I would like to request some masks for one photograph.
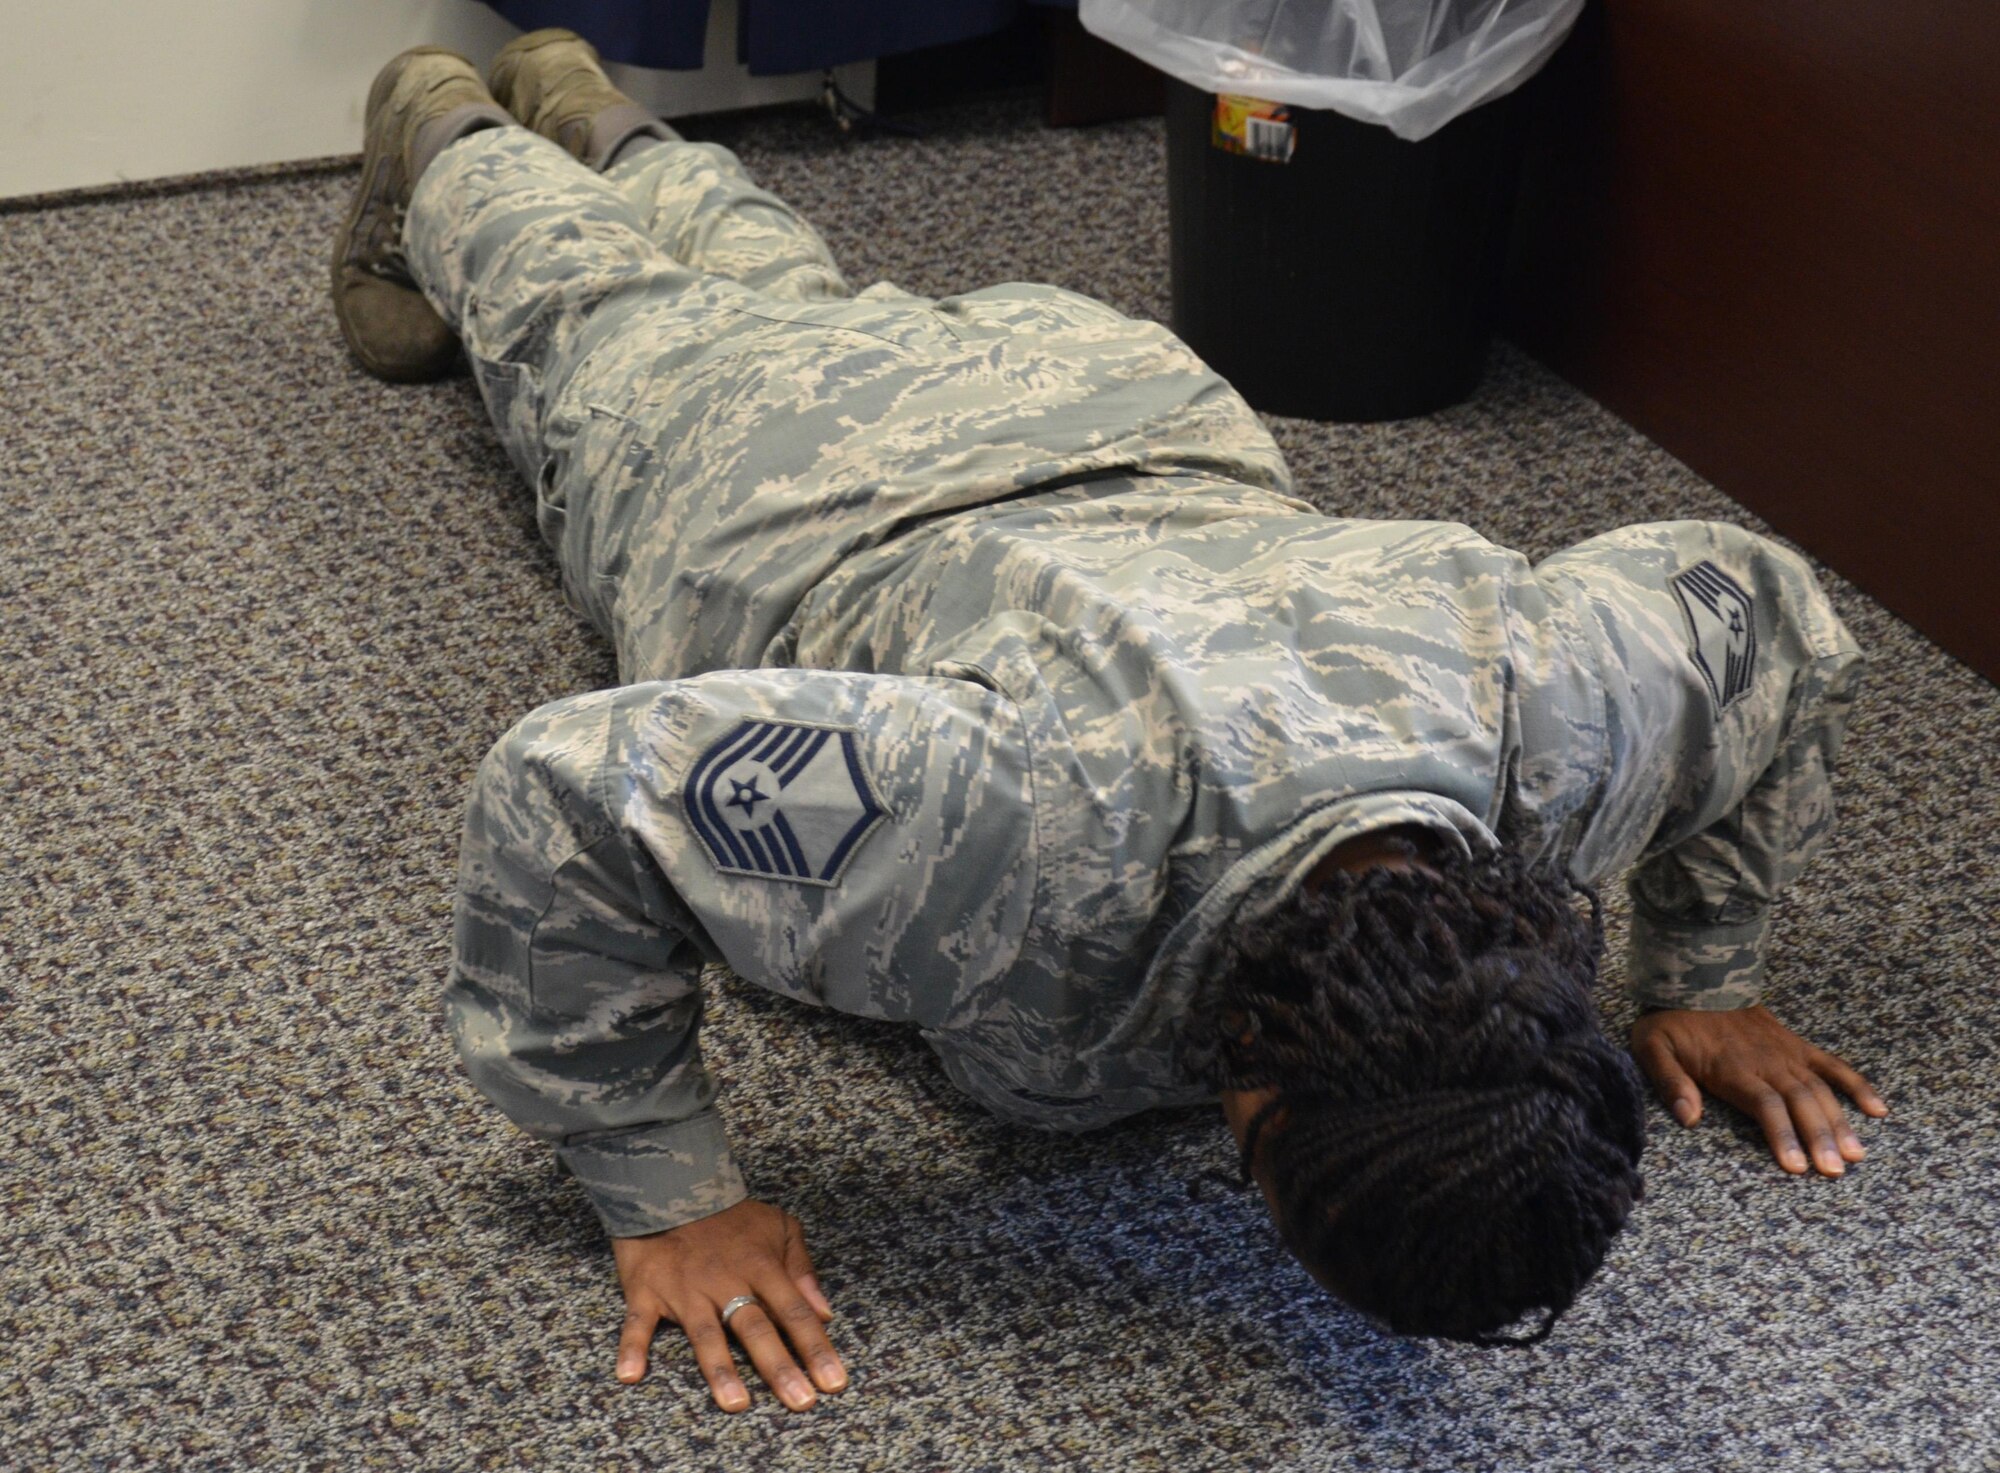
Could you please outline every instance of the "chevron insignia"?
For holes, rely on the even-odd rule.
[[[1704,676],[1719,709],[1725,709],[1751,688],[1757,651],[1753,599],[1739,583],[1705,559],[1674,576],[1672,584],[1693,635],[1692,659]]]
[[[754,719],[744,722],[706,750],[687,776],[683,792],[686,814],[718,871],[825,887],[835,885],[860,845],[887,816],[864,767],[853,729]]]

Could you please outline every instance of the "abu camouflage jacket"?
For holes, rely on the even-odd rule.
[[[1731,1009],[1757,998],[1772,900],[1829,832],[1830,780],[1859,654],[1797,555],[1726,524],[1668,523],[1614,531],[1535,565],[1458,524],[1337,520],[1293,498],[1282,458],[1254,413],[1166,331],[1055,288],[1008,286],[932,303],[896,292],[763,296],[642,248],[663,199],[746,188],[723,150],[671,144],[597,179],[520,133],[500,129],[453,147],[426,174],[411,213],[411,266],[465,339],[494,419],[531,484],[571,595],[616,644],[626,685],[545,705],[500,738],[475,778],[464,834],[449,1016],[471,1077],[521,1127],[554,1144],[614,1235],[656,1232],[725,1208],[744,1196],[700,1049],[701,972],[710,961],[803,1003],[917,1025],[958,1085],[1009,1119],[1074,1130],[1205,1094],[1174,1070],[1175,1026],[1225,922],[1284,895],[1333,844],[1383,825],[1419,823],[1468,846],[1514,845],[1594,884],[1630,869],[1635,912],[1629,981],[1646,1004]]]

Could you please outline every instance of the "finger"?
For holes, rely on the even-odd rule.
[[[812,1304],[822,1321],[831,1321],[834,1313],[817,1280],[811,1260],[805,1245],[802,1227],[793,1218],[788,1224],[788,1234],[784,1252],[785,1267],[798,1289]]]
[[[816,1313],[823,1322],[829,1322],[834,1316],[834,1312],[815,1276],[809,1272],[794,1276],[794,1282],[800,1291],[814,1307]]]
[[[1814,1050],[1809,1059],[1815,1071],[1841,1088],[1865,1113],[1879,1118],[1889,1113],[1887,1104],[1862,1075],[1840,1058],[1823,1050]]]
[[[1691,1127],[1699,1121],[1701,1114],[1701,1094],[1692,1077],[1683,1069],[1669,1044],[1657,1034],[1648,1038],[1637,1052],[1638,1061],[1653,1083],[1664,1104],[1683,1127]]]
[[[817,1394],[788,1352],[769,1316],[760,1304],[742,1306],[732,1317],[729,1328],[748,1353],[762,1378],[788,1407],[795,1411],[805,1411],[816,1403]]]
[[[1809,1152],[1813,1163],[1822,1174],[1831,1177],[1843,1175],[1846,1168],[1839,1149],[1831,1121],[1826,1118],[1819,1092],[1825,1088],[1816,1078],[1803,1078],[1788,1084],[1783,1091],[1787,1107],[1799,1138]]]
[[[679,1319],[697,1358],[697,1362],[717,1404],[726,1412],[741,1412],[750,1405],[749,1393],[738,1376],[728,1337],[713,1306],[704,1302]]]
[[[782,1275],[774,1274],[757,1286],[764,1311],[782,1330],[800,1361],[821,1391],[834,1392],[844,1389],[848,1381],[843,1365],[824,1333],[823,1323],[815,1307]]]
[[[1841,1102],[1826,1081],[1818,1075],[1812,1075],[1808,1081],[1818,1099],[1822,1114],[1830,1126],[1841,1158],[1848,1162],[1859,1162],[1865,1158],[1866,1149],[1847,1121]]]
[[[1784,1169],[1794,1174],[1804,1174],[1809,1168],[1809,1163],[1794,1131],[1790,1112],[1783,1096],[1767,1085],[1760,1085],[1749,1091],[1737,1103],[1757,1120],[1765,1135],[1775,1158]]]
[[[622,1326],[616,1365],[617,1379],[628,1384],[635,1383],[644,1377],[648,1361],[648,1351],[661,1316],[659,1307],[651,1301],[628,1301],[628,1309]]]

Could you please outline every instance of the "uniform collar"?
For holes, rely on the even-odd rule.
[[[1250,919],[1270,912],[1292,894],[1319,860],[1339,844],[1368,833],[1409,824],[1425,828],[1466,855],[1489,852],[1500,846],[1488,828],[1466,808],[1451,799],[1420,792],[1370,793],[1334,802],[1306,813],[1285,832],[1241,857],[1169,932],[1150,965],[1135,1006],[1081,1057],[1123,1052],[1183,1016],[1228,924],[1239,911]]]

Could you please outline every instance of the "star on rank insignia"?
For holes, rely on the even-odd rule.
[[[1705,678],[1719,710],[1727,708],[1751,687],[1757,651],[1753,598],[1741,585],[1711,562],[1704,559],[1674,576],[1671,583],[1694,636],[1691,657]]]
[[[779,721],[748,720],[708,747],[686,778],[683,793],[686,815],[718,871],[813,885],[834,886],[860,845],[888,815],[864,768],[854,730]]]

